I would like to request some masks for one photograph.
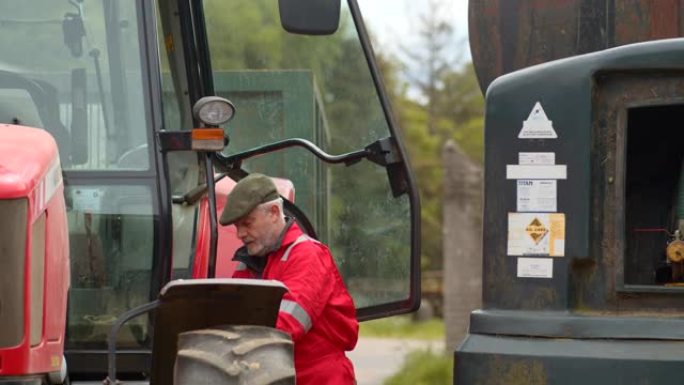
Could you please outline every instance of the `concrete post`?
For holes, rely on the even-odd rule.
[[[442,157],[444,168],[443,231],[444,267],[443,293],[444,299],[444,316],[446,331],[446,352],[453,352],[463,339],[467,331],[470,311],[481,307],[482,284],[482,169],[465,155],[454,141],[447,141],[443,148]]]

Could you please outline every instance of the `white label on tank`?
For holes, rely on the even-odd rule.
[[[508,213],[508,227],[507,254],[512,256],[543,255],[555,257],[560,257],[564,256],[565,233],[565,214],[561,213],[538,213]]]
[[[553,260],[550,258],[532,258],[520,257],[517,262],[517,277],[524,278],[553,278]]]
[[[506,179],[567,179],[567,169],[566,165],[506,165]]]
[[[555,165],[555,152],[519,152],[519,165]]]
[[[553,127],[552,121],[548,119],[543,108],[539,102],[536,102],[529,115],[527,120],[523,121],[523,125],[518,137],[521,139],[548,139],[557,138],[557,135]]]
[[[557,209],[557,180],[528,180],[524,179],[517,181],[517,212],[532,212],[536,211],[547,212],[555,212]]]

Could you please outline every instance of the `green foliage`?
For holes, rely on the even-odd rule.
[[[340,43],[334,42],[342,39],[342,34],[336,34],[323,39],[307,36],[300,36],[284,33],[279,21],[277,3],[269,0],[235,1],[208,0],[203,3],[207,16],[207,31],[211,44],[213,70],[228,70],[247,69],[251,70],[285,68],[310,69],[319,76],[319,80],[324,82],[323,69],[333,66],[341,57]],[[222,15],[219,17],[211,17],[214,15]],[[347,28],[343,24],[342,29]]]
[[[423,264],[425,269],[439,268],[442,252],[442,235],[441,190],[443,175],[443,169],[440,156],[442,142],[439,137],[429,134],[426,129],[427,123],[427,113],[424,107],[413,101],[403,98],[399,100],[400,109],[399,119],[404,135],[404,139],[409,152],[412,167],[416,176],[421,197],[422,245]]]
[[[384,382],[384,385],[452,385],[453,361],[451,357],[443,354],[434,353],[430,351],[415,351],[408,355],[402,368],[395,374]]]
[[[395,338],[440,340],[444,338],[445,332],[445,328],[443,320],[437,319],[433,319],[425,321],[413,321],[410,316],[397,316],[389,318],[367,321],[360,324],[360,335],[364,337]]]
[[[484,141],[483,134],[484,120],[483,116],[475,116],[465,121],[453,135],[453,137],[459,144],[466,154],[473,160],[480,164],[483,164],[484,148]]]
[[[458,126],[460,126],[469,120],[475,117],[482,117],[484,113],[484,100],[475,73],[473,63],[467,63],[459,68],[455,68],[444,75],[442,87],[437,102],[437,109],[439,116],[448,119]]]
[[[451,69],[445,76],[444,88],[438,93],[437,113],[433,132],[428,131],[429,117],[428,106],[408,97],[406,91],[407,84],[399,82],[397,72],[403,66],[388,63],[380,66],[383,76],[389,78],[392,87],[388,87],[397,120],[401,129],[409,154],[412,168],[417,179],[421,198],[422,240],[423,267],[427,269],[440,269],[442,264],[442,212],[443,182],[442,147],[447,139],[454,139],[468,155],[477,163],[481,163],[483,158],[483,120],[484,100],[477,85],[477,80],[470,64],[458,70]],[[451,110],[445,107],[449,105],[453,106]]]

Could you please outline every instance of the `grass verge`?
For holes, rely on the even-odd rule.
[[[451,357],[440,353],[435,353],[428,350],[423,350],[410,353],[401,369],[391,377],[386,380],[383,385],[448,385],[452,384],[453,361]]]
[[[443,320],[435,319],[415,322],[408,316],[398,316],[382,319],[364,322],[360,324],[360,337],[390,338],[419,339],[425,339],[432,340],[443,339],[445,334]]]

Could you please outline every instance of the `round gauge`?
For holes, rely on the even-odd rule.
[[[675,240],[668,244],[666,251],[667,258],[672,262],[679,262],[684,261],[684,241],[679,240]]]

